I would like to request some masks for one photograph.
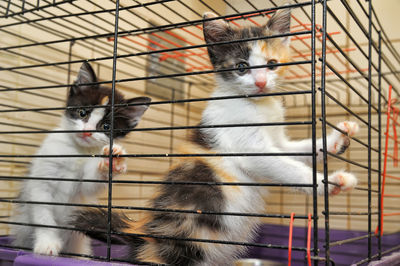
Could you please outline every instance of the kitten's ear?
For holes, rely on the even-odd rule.
[[[215,20],[203,21],[203,30],[204,36],[206,43],[211,43],[224,41],[228,40],[229,36],[230,28],[228,24],[225,20],[221,19],[217,19]],[[207,12],[203,14],[203,19],[208,19],[217,17],[217,15],[211,12]]]
[[[290,28],[291,10],[290,8],[285,8],[277,11],[275,13],[268,21],[266,26],[269,30],[278,34],[285,34],[290,32]],[[284,37],[280,39],[282,39],[282,43],[286,45],[289,45],[290,39],[290,37]]]
[[[93,83],[97,82],[97,78],[91,66],[88,62],[84,62],[80,68],[76,79],[73,86],[71,88],[71,93],[78,93],[78,92],[87,88],[91,86],[89,85],[82,85],[80,84]]]
[[[129,112],[128,116],[130,117],[130,122],[129,120],[130,126],[131,128],[136,127],[142,116],[149,106],[150,105],[147,104],[151,102],[151,98],[147,97],[135,97],[137,98],[132,98],[127,100],[127,103],[134,104],[135,104],[143,103],[143,105],[139,105],[129,106]]]

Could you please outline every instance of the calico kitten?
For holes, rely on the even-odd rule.
[[[170,185],[162,185],[150,204],[151,208],[183,210],[192,210],[199,213],[159,212],[150,212],[140,221],[132,221],[117,213],[113,213],[112,220],[113,231],[120,231],[134,235],[114,235],[113,239],[127,242],[131,247],[130,260],[177,265],[233,265],[233,261],[247,250],[245,246],[214,244],[198,241],[180,241],[173,238],[207,239],[221,241],[251,242],[259,222],[257,218],[244,216],[207,214],[203,212],[222,213],[264,213],[264,201],[258,188],[254,186]],[[208,46],[208,52],[214,69],[237,68],[236,71],[216,73],[217,85],[212,97],[268,93],[279,89],[279,79],[283,74],[285,67],[275,64],[289,61],[289,37],[284,37],[245,42]],[[233,156],[219,157],[182,157],[180,161],[165,177],[164,181],[203,182],[259,182],[267,179],[281,183],[295,183],[312,184],[312,168],[308,165],[312,158],[283,156]],[[191,154],[239,153],[268,153],[303,152],[312,153],[312,139],[297,141],[289,140],[282,126],[265,126],[263,127],[248,127],[202,128],[194,131],[187,145],[182,149],[182,153]],[[284,122],[284,110],[280,97],[258,97],[209,102],[203,113],[200,125],[267,123]],[[203,27],[206,43],[223,42],[288,33],[290,29],[290,9],[278,10],[264,27],[231,28],[223,19],[205,20]],[[93,227],[104,232],[107,227],[107,215],[105,211],[93,209],[79,212],[75,221],[76,227],[81,229]],[[331,194],[352,189],[357,183],[355,176],[350,173],[339,171],[329,175],[328,180],[338,185],[328,185]],[[343,153],[349,144],[349,137],[337,131],[333,131],[328,137],[328,151],[337,154]],[[350,136],[358,132],[358,125],[353,122],[342,122],[337,126]],[[322,193],[324,189],[322,174],[317,173],[318,193]],[[93,232],[86,233],[98,239],[106,239],[104,234]],[[312,194],[312,187],[298,188],[307,193]],[[268,65],[262,68],[246,69],[247,66]],[[321,149],[323,140],[319,139],[317,143],[317,151]],[[213,13],[205,13],[204,18],[215,18]],[[321,159],[321,154],[316,158]]]
[[[42,158],[35,158],[32,162],[29,175],[32,179],[23,182],[18,200],[25,201],[34,201],[54,203],[78,203],[82,201],[82,197],[92,198],[106,187],[106,183],[55,181],[45,181],[33,180],[36,177],[60,178],[65,179],[108,180],[109,168],[109,158],[101,158],[75,157],[63,158],[62,155],[77,155],[98,154],[109,155],[109,132],[80,132],[78,133],[54,133],[47,136],[37,153],[39,155],[60,155],[60,157]],[[67,99],[67,109],[62,117],[60,125],[56,130],[110,130],[111,109],[109,105],[111,97],[111,89],[97,85],[84,85],[88,83],[94,83],[98,81],[93,70],[88,63],[84,63],[81,67],[74,85],[70,88]],[[34,253],[50,255],[56,255],[61,251],[87,254],[91,253],[90,243],[84,235],[76,232],[32,226],[13,226],[12,233],[15,239],[12,243],[19,247],[33,248]],[[17,204],[12,221],[14,222],[56,226],[66,226],[74,207],[39,204]],[[114,129],[130,129],[135,127],[146,110],[151,99],[146,97],[126,99],[119,92],[115,90],[115,104],[138,103],[144,104],[127,107],[114,107]],[[119,174],[126,171],[126,164],[124,158],[113,158],[113,175]],[[121,146],[114,144],[112,154],[125,154]],[[129,131],[114,131],[114,138],[119,139],[124,137]],[[100,108],[68,108],[75,106],[94,106],[96,105],[104,105]]]

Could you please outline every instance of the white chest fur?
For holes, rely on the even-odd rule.
[[[255,100],[245,99],[239,99],[210,102],[203,114],[203,123],[209,125],[232,124],[237,125],[237,127],[205,129],[215,139],[211,140],[218,145],[216,148],[222,152],[257,152],[264,151],[273,147],[278,147],[285,135],[284,126],[278,125],[274,125],[274,123],[284,122],[284,109],[279,98],[271,97]],[[259,124],[265,124],[256,127],[247,125],[256,123]],[[243,127],[238,126],[243,124]]]

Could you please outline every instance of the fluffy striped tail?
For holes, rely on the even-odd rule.
[[[71,224],[77,229],[86,235],[94,239],[101,240],[99,241],[107,242],[108,218],[108,213],[106,210],[94,208],[88,208],[75,212]],[[129,227],[129,223],[132,222],[129,218],[122,213],[111,212],[111,232],[121,232]],[[111,234],[111,244],[126,244],[131,243],[135,241],[136,237],[132,236]]]

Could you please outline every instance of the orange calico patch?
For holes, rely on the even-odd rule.
[[[285,63],[290,61],[290,58],[288,46],[282,44],[279,37],[279,39],[266,41],[262,40],[257,41],[257,45],[258,45],[265,56],[267,61],[271,59],[275,59],[276,60],[280,63]],[[277,68],[277,73],[281,75],[286,67],[285,66]]]
[[[264,54],[268,55],[267,52],[268,52],[267,49],[267,45],[266,41],[263,41],[259,40],[258,42],[257,40],[257,45],[259,46],[261,50]]]
[[[139,235],[143,234],[147,234],[145,231],[145,225],[151,221],[152,219],[153,218],[149,215],[138,221],[130,220],[127,222],[128,226],[128,227],[123,229],[122,231],[123,233],[134,234],[139,234]],[[148,243],[154,243],[157,241],[153,238],[148,237],[144,237],[136,236],[144,240]]]
[[[101,101],[101,105],[107,105],[109,102],[109,98],[110,97],[107,96],[103,97]]]
[[[217,157],[199,157],[184,157],[180,159],[180,162],[198,160],[212,169],[221,182],[227,182],[232,183],[239,182],[237,178],[233,176],[226,171],[219,166],[223,163],[222,162],[221,158]],[[188,143],[181,147],[180,151],[185,154],[215,154],[215,152],[209,149],[202,148],[201,146],[190,143]],[[235,190],[240,190],[240,186],[234,186]],[[179,166],[181,164],[176,164],[175,167]]]
[[[128,226],[128,228],[123,229],[123,232],[127,233],[136,234],[145,234],[144,229],[144,225],[148,223],[148,222],[152,220],[152,217],[148,216],[145,216],[144,218],[138,221],[130,220],[127,222]]]

